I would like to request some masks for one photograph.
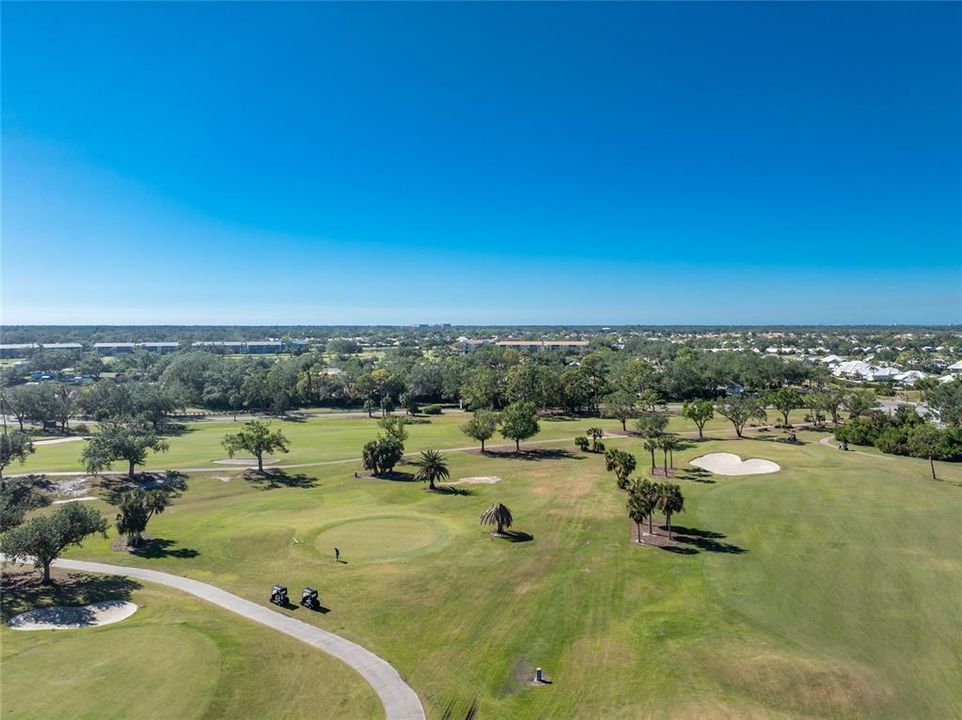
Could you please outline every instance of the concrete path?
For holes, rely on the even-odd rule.
[[[130,577],[175,588],[297,639],[333,656],[350,666],[366,680],[381,699],[388,720],[424,720],[425,715],[419,698],[388,662],[355,643],[322,629],[239,597],[206,583],[163,572],[141,568],[75,560],[61,559],[54,562],[53,566],[61,569]]]

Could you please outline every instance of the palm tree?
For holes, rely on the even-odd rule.
[[[450,475],[444,456],[438,450],[427,450],[421,452],[421,459],[413,464],[419,468],[415,474],[415,480],[426,481],[429,483],[429,490],[436,490],[435,483],[439,481],[448,479]]]
[[[670,435],[665,437],[663,443],[663,447],[667,450],[669,458],[669,464],[672,470],[674,466],[673,461],[673,454],[674,450],[681,449],[682,444],[678,437]]]
[[[636,523],[637,542],[641,543],[641,525],[646,518],[649,522],[649,535],[650,531],[651,514],[655,508],[655,499],[650,490],[653,483],[647,480],[641,481],[636,481],[630,486],[627,504],[628,516]]]
[[[667,464],[669,436],[665,435],[660,437],[658,440],[658,447],[663,451],[663,473],[664,477],[668,478],[668,469]]]
[[[482,525],[496,525],[496,535],[504,535],[504,528],[510,528],[513,522],[513,518],[509,509],[501,503],[495,503],[486,510],[480,517],[480,521]]]
[[[665,483],[660,486],[660,491],[658,501],[658,505],[664,514],[666,519],[669,540],[672,539],[671,520],[672,514],[684,512],[684,498],[679,485],[672,483]]]
[[[651,458],[651,470],[653,475],[656,467],[655,460],[655,451],[659,446],[659,442],[657,437],[649,437],[644,444],[644,448],[650,452]]]

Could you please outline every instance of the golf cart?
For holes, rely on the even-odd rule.
[[[313,610],[318,610],[320,607],[317,588],[305,587],[302,592],[301,605]]]
[[[287,588],[281,585],[274,585],[270,599],[271,603],[281,606],[287,606],[288,602],[289,602]]]

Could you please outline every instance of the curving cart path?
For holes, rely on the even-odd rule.
[[[297,639],[337,658],[355,670],[370,684],[381,700],[388,720],[424,720],[425,715],[419,698],[388,662],[362,647],[342,637],[239,597],[204,582],[154,570],[94,562],[60,559],[53,563],[53,567],[110,575],[122,575],[175,588]]]

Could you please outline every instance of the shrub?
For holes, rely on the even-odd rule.
[[[575,443],[578,448],[582,451],[587,451],[589,447],[589,441],[587,437],[583,436],[579,436],[575,438]]]
[[[441,414],[443,407],[441,404],[429,404],[422,407],[421,410],[422,413],[428,415],[437,415]]]

